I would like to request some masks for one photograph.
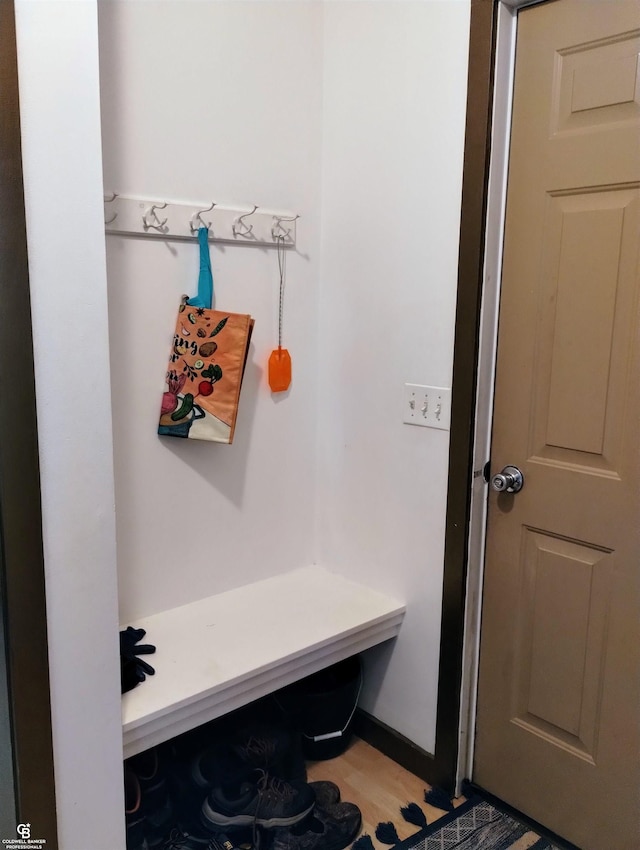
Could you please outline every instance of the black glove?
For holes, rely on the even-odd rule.
[[[136,645],[144,638],[146,633],[144,629],[135,629],[130,626],[125,630],[120,632],[121,692],[124,693],[132,689],[145,680],[146,675],[155,675],[155,669],[137,656],[155,653],[156,647],[149,644]]]

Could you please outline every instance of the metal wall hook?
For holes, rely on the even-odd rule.
[[[139,197],[132,197],[111,191],[111,185],[103,189],[105,232],[109,235],[133,234],[156,241],[179,240],[193,241],[204,225],[208,242],[221,243],[248,248],[260,245],[268,249],[280,249],[288,252],[295,248],[299,226],[296,221],[305,217],[293,214],[294,207],[264,207],[251,203],[240,204],[232,206],[201,198],[186,202],[170,197],[159,200],[162,189],[158,188],[156,194]]]
[[[210,207],[200,210],[191,217],[190,224],[190,230],[192,234],[196,234],[201,227],[205,227],[206,229],[210,229],[212,225],[212,221],[207,223],[201,218],[203,213],[211,211],[217,205],[213,201]]]
[[[163,209],[168,206],[167,202],[160,204],[154,204],[146,210],[142,217],[144,229],[147,230],[151,228],[161,231],[168,219],[166,217],[164,220],[160,221],[156,212],[157,209]],[[155,223],[152,219],[155,219]]]
[[[112,203],[118,197],[117,193],[113,192],[112,198],[103,198],[104,204]],[[118,213],[116,212],[111,218],[105,221],[105,225],[112,223],[117,217]]]
[[[293,240],[291,232],[291,228],[288,229],[282,226],[282,222],[294,222],[301,216],[298,214],[292,217],[288,217],[274,216],[274,223],[271,229],[272,236],[275,241],[280,239],[284,240],[289,239]]]
[[[234,237],[238,237],[239,236],[247,238],[252,236],[253,226],[251,225],[247,225],[244,219],[254,214],[258,209],[258,205],[254,205],[253,210],[238,217],[233,223],[232,230]]]

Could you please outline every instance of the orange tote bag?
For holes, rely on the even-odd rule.
[[[198,230],[200,253],[200,271],[197,297],[192,299],[183,296],[179,309],[166,378],[166,389],[163,394],[158,429],[159,435],[202,440],[231,444],[234,436],[240,393],[254,321],[250,315],[230,313],[212,309],[213,285],[208,242],[208,229],[203,227]]]

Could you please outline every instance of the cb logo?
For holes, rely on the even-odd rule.
[[[19,836],[23,839],[30,839],[30,824],[19,824],[17,827],[17,832]]]

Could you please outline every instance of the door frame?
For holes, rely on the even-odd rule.
[[[518,13],[522,9],[548,0],[471,0],[469,65],[455,335],[444,576],[434,780],[448,790],[459,794],[462,779],[472,779],[487,502],[487,484],[484,473],[490,452],[502,252]]]
[[[518,14],[521,9],[549,1],[545,0],[501,0],[497,3],[496,17],[493,100],[489,107],[492,113],[491,141],[486,189],[487,199],[484,239],[484,254],[480,303],[478,357],[472,467],[473,471],[470,512],[460,716],[457,781],[473,777],[473,766],[479,668],[479,660],[488,501],[488,484],[483,473],[486,464],[490,463],[502,266],[515,68]]]

